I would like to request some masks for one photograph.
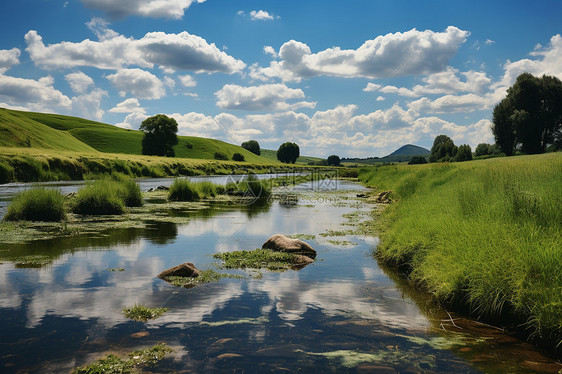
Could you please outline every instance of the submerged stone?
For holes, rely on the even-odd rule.
[[[317,254],[315,250],[307,243],[299,239],[293,239],[281,234],[277,234],[272,236],[262,245],[262,249],[269,249],[275,251],[288,253],[300,255],[308,257],[314,259]]]
[[[195,267],[194,263],[185,263],[178,265],[163,271],[157,276],[162,279],[174,276],[181,277],[198,277],[201,273],[201,271]]]

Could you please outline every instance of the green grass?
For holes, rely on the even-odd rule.
[[[73,203],[72,211],[77,214],[88,215],[108,215],[123,214],[125,211],[125,204],[122,186],[117,182],[109,180],[100,180],[90,183],[83,187],[79,190]]]
[[[66,217],[64,205],[64,197],[58,190],[41,188],[31,188],[20,193],[14,198],[8,209],[4,219],[7,221],[19,221],[21,220],[50,222],[63,221]]]
[[[128,354],[129,358],[125,360],[115,355],[111,354],[90,364],[74,369],[72,373],[75,374],[125,374],[138,372],[135,368],[151,367],[155,365],[169,353],[174,351],[165,344],[164,343],[145,349],[137,350]]]
[[[122,311],[125,317],[137,321],[145,322],[151,319],[157,318],[166,312],[168,308],[150,308],[136,303],[133,307],[125,308]]]
[[[196,277],[188,277],[174,276],[166,277],[166,281],[175,286],[180,287],[187,287],[195,285],[201,283],[212,283],[220,281],[222,279],[226,278],[243,279],[244,276],[235,274],[221,273],[216,271],[212,269],[201,271],[200,275]]]
[[[291,269],[296,260],[297,256],[293,254],[273,251],[268,249],[256,249],[254,250],[247,250],[219,253],[213,255],[214,258],[222,260],[224,264],[223,266],[228,269],[265,269],[277,271]]]
[[[200,196],[196,185],[190,181],[186,179],[175,179],[173,183],[170,187],[168,195],[168,200],[175,201],[195,201],[199,200]]]
[[[382,240],[376,254],[383,262],[396,265],[404,265],[411,270],[410,276],[414,282],[421,283],[441,300],[452,305],[468,305],[472,311],[496,321],[507,316],[525,317],[527,331],[541,340],[558,344],[562,339],[562,153],[503,158],[451,164],[405,165],[367,168],[360,171],[360,180],[380,190],[393,190],[392,197],[397,202],[385,209],[376,226]]]

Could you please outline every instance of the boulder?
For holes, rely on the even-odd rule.
[[[262,245],[262,249],[269,249],[275,251],[283,252],[301,255],[306,256],[312,259],[316,258],[316,251],[307,243],[299,239],[293,239],[281,234],[277,234],[272,236]]]
[[[193,263],[185,263],[178,265],[163,271],[158,276],[159,278],[164,279],[168,277],[174,276],[185,277],[198,277],[200,274],[200,270],[195,267]]]
[[[291,266],[291,269],[295,270],[299,270],[314,262],[315,261],[311,258],[307,256],[301,255],[295,255],[295,258]]]

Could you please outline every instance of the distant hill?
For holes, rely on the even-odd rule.
[[[356,163],[363,164],[387,163],[398,162],[405,162],[409,161],[412,157],[417,156],[426,156],[431,153],[428,149],[418,146],[409,144],[401,147],[396,150],[390,154],[386,156],[382,157],[356,158],[343,158],[341,163],[352,164]]]
[[[69,116],[9,110],[0,108],[0,147],[23,147],[60,150],[89,153],[102,152],[141,155],[142,151],[141,143],[143,135],[142,131],[124,129],[112,125]],[[247,162],[262,164],[279,163],[274,159],[258,156],[241,147],[218,140],[198,137],[178,136],[178,143],[174,148],[177,157],[181,158],[204,159],[214,159],[215,152],[221,152],[231,159],[234,152],[243,154]]]

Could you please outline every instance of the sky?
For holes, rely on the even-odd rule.
[[[135,130],[146,117],[162,113],[177,119],[180,135],[211,137],[237,145],[254,138],[262,148],[276,149],[287,140],[299,144],[302,154],[321,157],[336,154],[342,157],[381,157],[408,143],[430,148],[436,135],[446,134],[459,144],[493,143],[491,112],[521,72],[552,75],[562,79],[562,1],[391,1],[385,0],[315,1],[155,0],[17,0],[0,4],[0,107],[77,116]]]

